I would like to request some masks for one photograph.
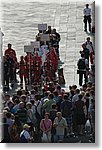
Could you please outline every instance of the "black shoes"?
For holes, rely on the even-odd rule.
[[[84,32],[87,32],[87,29],[85,29]]]

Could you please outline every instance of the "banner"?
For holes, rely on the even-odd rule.
[[[25,45],[24,48],[24,52],[34,52],[34,46],[32,45]]]
[[[41,34],[41,38],[40,41],[50,41],[50,39],[49,34]]]
[[[31,41],[31,45],[35,48],[40,48],[40,42],[38,41]]]
[[[47,24],[38,24],[38,30],[41,31],[47,30]]]

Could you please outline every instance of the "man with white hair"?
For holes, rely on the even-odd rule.
[[[54,138],[54,142],[62,142],[64,138],[64,132],[66,127],[67,129],[67,124],[66,119],[62,117],[62,113],[61,112],[57,112],[56,116],[57,115],[58,116],[54,119],[54,123],[53,126],[55,127],[56,131],[56,133]]]

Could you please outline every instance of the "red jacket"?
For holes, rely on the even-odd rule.
[[[49,53],[47,54],[46,59],[52,60],[51,61],[53,65],[54,70],[56,70],[58,66],[58,58],[54,49],[55,48],[51,48]]]
[[[20,61],[19,64],[19,74],[22,75],[26,75],[27,74],[27,70],[26,65],[24,61]]]
[[[11,49],[6,49],[5,52],[4,56],[5,55],[10,55],[12,53],[14,56],[15,58],[16,56],[15,50]]]
[[[26,55],[24,59],[26,63],[27,68],[31,67],[33,65],[34,61],[34,59],[32,55],[31,54],[27,54],[29,55]]]

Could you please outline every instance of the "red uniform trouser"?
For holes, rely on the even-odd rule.
[[[27,75],[22,73],[19,74],[20,78],[20,82],[22,85],[23,81],[23,76],[24,78],[25,84],[26,82]]]
[[[93,64],[93,52],[91,52],[90,55],[90,63]]]

